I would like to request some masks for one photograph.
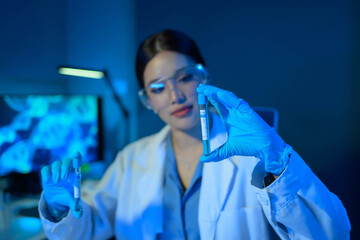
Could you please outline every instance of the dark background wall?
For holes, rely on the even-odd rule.
[[[358,180],[360,136],[359,117],[360,102],[359,91],[359,5],[353,0],[337,1],[235,1],[198,1],[184,0],[180,2],[164,0],[155,1],[137,0],[137,37],[139,42],[152,33],[168,28],[180,30],[192,36],[198,44],[204,56],[214,85],[234,92],[237,96],[245,99],[250,105],[275,107],[279,112],[279,134],[297,151],[331,191],[337,194],[343,202],[351,219],[352,227],[352,238],[360,237],[358,230],[359,224],[358,215],[360,214],[358,204],[360,198],[357,190]],[[139,124],[139,135],[146,135],[160,129],[163,124],[153,113],[141,108],[139,120],[156,122],[156,127],[153,125]]]
[[[66,58],[66,26],[65,22],[66,14],[66,4],[61,1],[0,1],[0,93],[26,93],[31,92],[35,93],[65,91],[66,86],[61,76],[57,74],[56,67],[54,67],[54,62],[65,62]]]

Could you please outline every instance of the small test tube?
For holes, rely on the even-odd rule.
[[[200,117],[202,134],[203,146],[203,153],[205,156],[210,155],[210,134],[209,129],[208,110],[208,102],[207,97],[203,94],[199,93],[198,96],[198,101],[200,108]]]
[[[80,212],[80,216],[82,215],[81,196],[80,186],[81,184],[81,163],[82,157],[79,151],[73,159],[73,166],[75,170],[74,186],[73,184],[74,190],[75,207],[75,211]]]

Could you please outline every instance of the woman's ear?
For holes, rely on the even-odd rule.
[[[152,110],[156,115],[157,113],[157,112],[153,107],[149,98],[148,98],[146,102],[147,108],[147,109]]]
[[[158,114],[158,111],[154,109],[151,103],[149,97],[146,102],[146,108],[153,111],[155,113],[153,114]]]

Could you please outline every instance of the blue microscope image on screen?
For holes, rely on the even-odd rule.
[[[8,95],[0,97],[0,176],[3,176],[11,172],[26,173],[37,171],[44,165],[73,156],[76,152],[80,152],[83,156],[83,162],[91,162],[99,160],[99,104],[98,97],[93,95]]]

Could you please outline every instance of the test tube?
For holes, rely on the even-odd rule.
[[[81,163],[82,157],[80,153],[79,152],[74,156],[73,161],[73,166],[75,170],[74,186],[74,191],[75,207],[75,211],[80,213],[79,217],[80,216],[82,215],[81,196],[80,186],[81,182]]]
[[[198,96],[198,101],[200,108],[200,117],[202,133],[203,147],[203,153],[205,156],[210,155],[210,137],[209,128],[208,111],[208,107],[207,103],[208,103],[207,97],[203,94],[199,93]]]

